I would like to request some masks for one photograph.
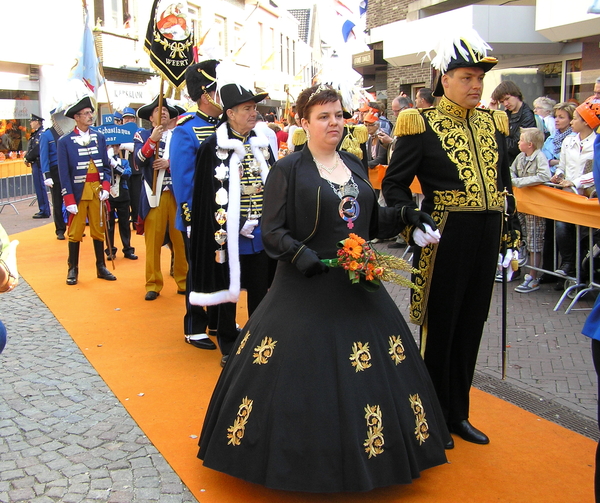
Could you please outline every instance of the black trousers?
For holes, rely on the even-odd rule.
[[[112,246],[112,250],[108,250],[108,243],[106,252],[112,251],[113,256],[117,251],[114,238],[115,232],[115,213],[118,220],[119,233],[123,247],[122,250],[124,254],[130,253],[134,253],[135,249],[131,245],[130,210],[130,200],[118,201],[112,199],[109,201],[111,210],[109,213],[109,220],[108,233],[110,238],[110,242]]]
[[[132,222],[136,223],[138,219],[139,209],[142,187],[142,177],[141,173],[139,174],[132,174],[129,179],[128,183],[130,199],[130,217]]]
[[[186,293],[185,297],[186,311],[184,318],[184,335],[192,335],[205,333],[208,327],[211,331],[216,331],[218,327],[218,306],[207,306],[207,310],[203,307],[190,304],[189,299],[190,290],[188,285],[192,284],[190,277],[191,273],[191,268],[189,260],[189,253],[190,241],[186,232],[182,232],[183,239],[185,248],[186,260],[188,264],[188,271],[186,279]],[[232,327],[235,328],[235,316]]]
[[[469,394],[484,326],[489,311],[499,250],[502,216],[499,212],[456,212],[450,213],[442,232],[442,237],[438,246],[427,304],[426,320],[421,330],[421,348],[425,347],[424,360],[429,372],[447,422],[452,423],[469,418]]]
[[[62,209],[63,205],[63,198],[61,194],[61,186],[58,168],[58,166],[51,166],[49,172],[53,182],[53,186],[51,189],[52,209],[56,235],[63,234],[66,232],[66,224],[64,218]]]

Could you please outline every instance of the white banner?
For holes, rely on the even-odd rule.
[[[39,114],[39,101],[35,100],[20,100],[0,99],[0,119],[30,119],[32,113]]]

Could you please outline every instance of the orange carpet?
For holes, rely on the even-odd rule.
[[[448,452],[449,464],[428,470],[413,485],[389,487],[364,494],[310,495],[269,490],[205,468],[196,457],[198,436],[209,399],[220,370],[218,351],[203,351],[183,343],[184,298],[176,293],[175,283],[168,274],[169,251],[163,248],[163,270],[166,274],[165,287],[159,298],[151,303],[144,300],[144,246],[142,237],[134,235],[133,242],[140,260],[134,262],[123,259],[120,250],[116,265],[116,283],[96,279],[92,243],[88,237],[81,246],[79,285],[65,285],[67,245],[55,239],[52,224],[11,236],[19,240],[19,271],[55,315],[142,429],[201,503],[256,502],[402,502],[407,503],[486,502],[593,502],[593,468],[595,445],[593,441],[477,390],[472,391],[472,420],[491,436],[491,445],[477,446],[457,439],[455,449]],[[240,301],[238,322],[243,325],[246,307]]]

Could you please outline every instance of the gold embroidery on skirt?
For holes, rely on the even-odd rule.
[[[245,397],[239,407],[238,413],[233,425],[228,428],[227,438],[229,438],[228,445],[232,445],[237,446],[241,445],[241,441],[245,433],[245,428],[252,410],[253,401]]]
[[[389,347],[390,345],[389,353],[393,362],[397,365],[406,359],[404,347],[400,336],[389,336]]]
[[[352,363],[355,368],[356,372],[363,371],[372,366],[371,362],[370,364],[371,356],[369,349],[369,343],[355,342],[352,347],[352,353],[349,359]]]
[[[252,362],[255,364],[266,364],[273,353],[275,345],[277,344],[277,341],[273,341],[273,339],[269,337],[266,337],[262,340],[260,345],[254,348],[255,353],[253,353],[253,357],[256,359]]]
[[[236,352],[237,355],[239,355],[242,351],[244,349],[245,345],[251,334],[250,335],[250,331],[248,331],[241,342]]]
[[[411,406],[415,415],[416,424],[415,433],[417,439],[421,446],[429,436],[428,429],[428,425],[422,403],[420,398],[418,394],[410,395],[409,398]]]
[[[367,404],[364,410],[366,414],[365,417],[367,421],[367,438],[364,443],[365,451],[368,455],[369,459],[383,453],[384,438],[383,434],[382,415],[379,405],[371,406]]]

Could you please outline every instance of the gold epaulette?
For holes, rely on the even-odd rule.
[[[394,131],[394,136],[404,136],[420,134],[424,133],[426,129],[425,121],[419,110],[414,108],[410,108],[401,112],[398,116]]]
[[[345,125],[346,133],[340,145],[340,150],[348,152],[355,155],[362,160],[363,156],[363,153],[361,149],[361,143],[356,135],[362,136],[361,128],[367,129],[363,126]],[[367,140],[368,138],[368,132],[367,134]]]
[[[362,144],[366,143],[369,137],[369,134],[367,129],[365,125],[362,124],[358,125],[350,126],[352,129],[352,133],[353,135],[360,144]]]
[[[307,140],[306,133],[304,129],[300,127],[298,127],[294,132],[292,139],[292,141],[293,145],[298,146],[303,145],[305,144]]]
[[[508,136],[510,132],[509,126],[509,122],[508,117],[505,111],[497,110],[491,110],[492,114],[496,128],[503,134],[506,136]]]
[[[178,119],[177,124],[178,126],[181,125],[190,120],[195,116],[191,114],[188,114],[183,116]]]

